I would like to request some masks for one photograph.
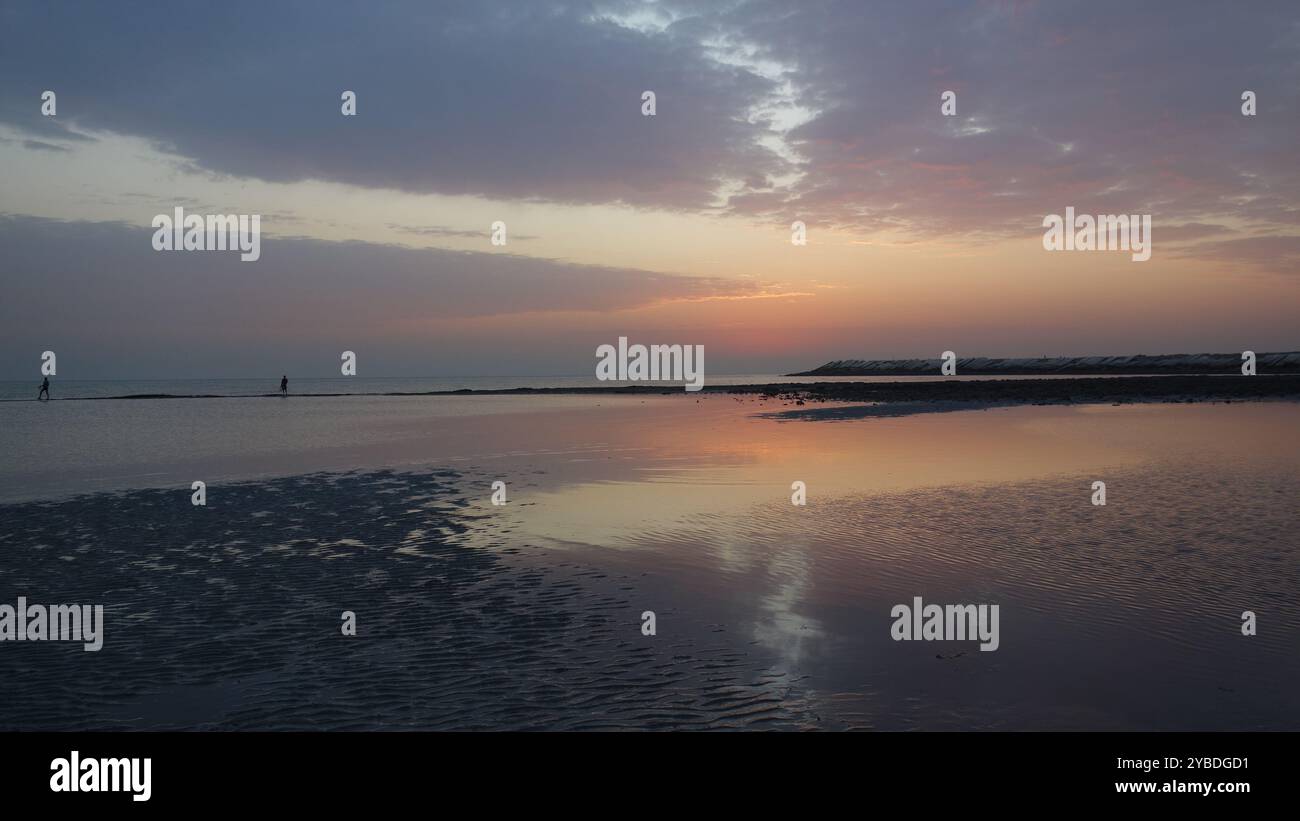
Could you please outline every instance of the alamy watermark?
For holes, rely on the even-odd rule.
[[[980,641],[980,651],[996,651],[999,646],[999,606],[982,604],[952,605],[923,604],[921,597],[916,596],[911,607],[905,604],[895,605],[890,612],[895,621],[891,628],[891,637],[896,641]]]
[[[103,605],[28,605],[25,597],[18,597],[16,606],[8,604],[0,604],[0,641],[81,641],[86,652],[98,652],[103,646]]]
[[[596,350],[596,356],[599,360],[596,367],[596,378],[601,381],[686,381],[685,391],[700,391],[704,384],[704,345],[628,345],[627,337],[619,336],[618,345],[602,344]]]
[[[54,792],[130,792],[134,802],[148,801],[151,796],[151,758],[81,758],[78,750],[72,750],[68,758],[57,757],[51,761],[50,789]]]
[[[150,226],[157,229],[152,240],[153,249],[158,251],[187,250],[237,250],[242,252],[240,256],[241,261],[257,261],[260,257],[260,215],[213,215],[185,214],[183,207],[177,206],[173,215],[159,214],[153,218]]]
[[[1132,262],[1145,262],[1151,257],[1151,215],[1099,215],[1095,217],[1086,214],[1076,215],[1073,206],[1066,208],[1064,217],[1052,213],[1044,217],[1042,226],[1047,229],[1043,238],[1043,248],[1052,251],[1119,250],[1132,251]]]

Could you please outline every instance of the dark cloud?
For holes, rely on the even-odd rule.
[[[490,237],[491,232],[487,230],[454,229],[443,226],[416,226],[388,223],[387,228],[404,233],[436,238],[467,238],[482,239]],[[524,235],[510,234],[509,239],[513,241],[521,241],[537,239],[536,235]]]
[[[71,151],[67,147],[35,140],[27,139],[22,141],[23,147],[31,150],[35,150],[53,152],[62,152],[67,153]]]
[[[71,126],[144,136],[206,173],[282,181],[317,179],[418,192],[691,209],[707,208],[725,181],[732,213],[856,230],[999,237],[1037,233],[1043,216],[1073,206],[1081,213],[1152,213],[1156,224],[1218,223],[1228,215],[1284,233],[1300,227],[1300,7],[1292,0],[1201,0],[1177,5],[1081,0],[1050,2],[826,2],[805,5],[767,0],[721,3],[392,2],[366,4],[173,2],[165,14],[114,4],[7,3],[0,24],[9,35],[0,56],[0,121],[52,139]],[[778,92],[816,115],[787,136],[802,163],[783,161],[770,108]],[[59,117],[39,116],[39,91],[59,92]],[[358,117],[341,117],[339,95],[344,88],[358,93]],[[658,94],[657,117],[640,116],[640,93],[649,88]],[[1242,117],[1240,95],[1246,88],[1258,94],[1258,116]],[[957,92],[957,117],[940,116],[940,93]],[[669,23],[663,28],[616,24],[638,15]],[[798,169],[805,173],[791,186],[777,185]]]
[[[1252,237],[1206,242],[1180,248],[1173,253],[1181,258],[1220,262],[1236,267],[1247,267],[1256,271],[1293,276],[1300,274],[1300,236],[1258,236]],[[1160,234],[1153,231],[1158,241]]]
[[[259,351],[321,351],[337,345],[386,352],[388,363],[401,363],[408,372],[426,372],[433,357],[467,367],[500,367],[515,355],[504,339],[490,348],[448,344],[448,328],[465,327],[464,321],[531,313],[535,328],[546,328],[545,314],[585,313],[596,317],[667,301],[760,294],[763,285],[749,281],[673,275],[622,268],[580,265],[502,253],[418,249],[368,243],[263,237],[259,262],[241,262],[237,252],[154,252],[151,227],[99,222],[70,222],[0,214],[0,290],[0,370],[18,371],[32,350],[54,349],[55,343],[85,352],[114,351],[117,365],[100,363],[102,372],[122,372],[124,360],[152,363],[157,374],[160,354],[185,351],[189,357],[178,372],[226,372],[225,359]],[[590,354],[584,347],[576,364],[585,369]]]
[[[1293,2],[1188,2],[1177,7],[1113,2],[981,3],[964,1],[937,3],[823,3],[810,13],[779,2],[753,2],[730,11],[724,23],[775,61],[794,65],[822,112],[790,136],[809,162],[796,199],[744,196],[733,204],[743,212],[813,220],[868,231],[892,226],[924,233],[1034,233],[1045,213],[1060,213],[1068,204],[1089,213],[1152,213],[1156,221],[1191,221],[1228,214],[1287,229],[1300,221],[1300,175],[1296,135],[1300,121],[1300,7]],[[1242,117],[1240,94],[1247,89],[1258,93],[1259,114]],[[957,94],[957,117],[940,116],[940,94],[949,89]]]
[[[182,2],[169,3],[166,12],[111,4],[7,3],[0,16],[7,42],[0,52],[0,120],[26,130],[101,129],[144,137],[212,172],[275,181],[314,179],[409,191],[572,202],[619,202],[689,208],[706,206],[724,179],[784,168],[778,157],[754,142],[766,129],[746,121],[745,112],[771,85],[754,74],[709,61],[694,44],[666,35],[648,36],[597,18],[586,3],[373,2],[357,5],[304,2]],[[39,92],[47,88],[58,92],[58,118],[41,117]],[[340,115],[343,90],[357,92],[357,117]],[[658,116],[641,116],[642,91],[656,91]]]

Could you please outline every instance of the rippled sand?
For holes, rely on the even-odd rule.
[[[101,603],[106,608],[105,649],[92,654],[71,643],[0,644],[0,729],[176,728],[267,729],[844,729],[1300,729],[1300,607],[1298,406],[1288,403],[1220,406],[1024,408],[822,422],[765,419],[779,402],[718,398],[437,420],[440,436],[497,448],[491,459],[458,451],[457,470],[379,468],[209,484],[207,508],[191,507],[187,485],[0,505],[0,602]],[[972,642],[892,642],[890,608],[918,596],[932,603],[995,603],[1001,607],[1001,647],[985,654]],[[442,443],[416,419],[400,448],[407,461],[437,464]],[[488,504],[490,482],[508,479],[510,504]],[[790,481],[807,481],[808,506],[790,504]],[[359,636],[339,632],[344,609],[358,613]],[[1107,481],[1108,505],[1090,504],[1092,480]],[[1258,636],[1240,635],[1243,610],[1258,614]],[[657,636],[639,632],[643,610],[657,613]],[[364,452],[386,454],[400,444],[386,441]]]
[[[796,726],[809,719],[790,677],[722,640],[642,636],[633,580],[566,561],[532,561],[530,545],[509,541],[504,530],[467,509],[453,474],[375,474],[319,475],[214,488],[207,507],[195,508],[177,492],[138,491],[0,508],[6,552],[0,588],[42,602],[105,603],[105,646],[94,654],[73,643],[35,642],[0,646],[0,729],[560,729]],[[340,615],[346,609],[358,614],[358,637],[342,637]],[[484,546],[466,546],[458,538],[473,527]]]

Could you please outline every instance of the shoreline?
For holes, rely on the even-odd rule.
[[[1109,404],[1120,403],[1175,403],[1279,399],[1300,400],[1300,375],[1278,375],[1260,379],[1238,376],[1164,376],[1100,377],[1074,378],[875,383],[857,382],[794,384],[767,386],[761,393],[801,402],[851,402],[909,404],[942,404],[963,403],[970,407],[985,406]]]
[[[128,394],[116,396],[62,397],[51,399],[5,399],[0,402],[210,399],[381,397],[604,395],[758,395],[804,402],[941,403],[959,402],[1004,405],[1035,404],[1081,404],[1127,402],[1192,402],[1273,399],[1300,400],[1300,374],[1263,374],[1248,378],[1238,375],[1176,375],[1063,377],[1036,379],[955,380],[937,377],[931,382],[778,382],[743,385],[707,385],[699,391],[687,392],[677,385],[632,385],[540,388],[460,389],[447,391],[302,393],[283,396],[278,393],[246,394]]]
[[[1242,356],[1237,353],[1202,353],[1194,354],[1136,355],[1129,356],[1021,357],[1004,358],[982,357],[963,357],[955,360],[958,372],[967,375],[991,376],[1030,375],[1047,376],[1051,375],[1098,376],[1131,374],[1138,375],[1190,375],[1231,374],[1241,366]],[[865,360],[834,360],[811,370],[797,373],[791,376],[923,376],[936,374],[942,362],[936,359]],[[1300,352],[1264,352],[1255,355],[1259,370],[1274,374],[1300,374]]]

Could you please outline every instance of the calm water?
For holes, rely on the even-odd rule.
[[[787,421],[759,414],[788,409],[777,399],[686,395],[662,397],[372,397],[39,403],[0,405],[0,542],[9,558],[0,571],[0,601],[37,590],[110,605],[109,641],[101,654],[65,653],[55,644],[4,656],[5,670],[0,725],[28,727],[656,727],[1300,729],[1300,554],[1298,404],[1287,403],[1016,408],[833,422]],[[998,603],[1001,648],[984,654],[972,643],[891,641],[891,607],[919,596],[935,604]],[[80,671],[98,664],[76,710],[46,712],[50,675]],[[353,606],[377,629],[347,651],[336,641],[338,612]],[[188,504],[192,480],[208,482],[208,507]],[[658,635],[641,636],[639,615],[656,611]],[[1258,614],[1258,636],[1240,634],[1242,611]],[[1092,481],[1107,482],[1108,505],[1090,504]],[[489,504],[495,480],[508,485],[508,505]],[[790,504],[793,481],[806,482],[808,505]]]

